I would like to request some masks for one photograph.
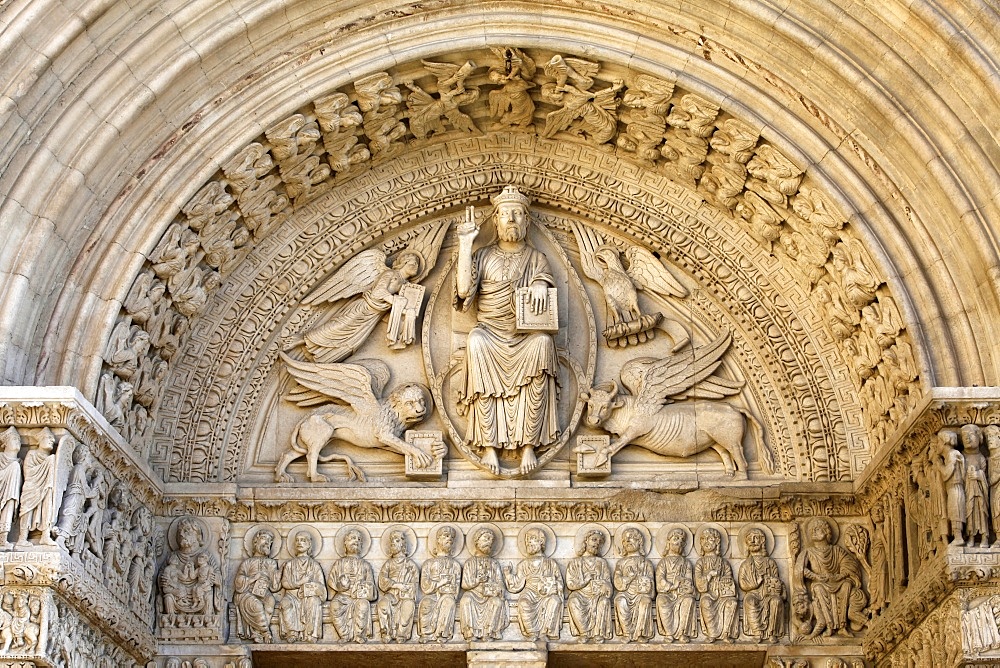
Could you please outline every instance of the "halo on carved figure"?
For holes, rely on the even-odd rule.
[[[546,537],[544,556],[549,557],[555,552],[557,539],[553,530],[545,524],[539,523],[530,523],[522,528],[518,534],[517,543],[518,549],[523,556],[529,556],[526,547],[526,536],[529,530],[536,529],[541,529]]]
[[[838,524],[833,518],[822,516],[815,516],[805,521],[802,525],[803,542],[806,547],[815,546],[815,542],[812,538],[810,529],[816,521],[820,521],[824,522],[828,525],[830,533],[830,544],[834,545],[838,543],[840,529]]]
[[[440,278],[431,292],[424,312],[421,345],[435,407],[449,438],[463,457],[492,476],[482,461],[481,449],[465,442],[464,434],[466,425],[464,416],[456,420],[458,412],[453,400],[453,378],[464,364],[464,360],[456,361],[451,345],[452,337],[434,337],[435,316],[441,317],[439,301],[447,301],[448,313],[452,311],[451,299],[455,283],[456,255],[444,265]],[[558,283],[568,289],[567,294],[560,292],[558,299],[569,310],[571,302],[577,310],[564,322],[560,321],[560,335],[572,326],[579,327],[578,337],[587,341],[586,349],[575,357],[558,351],[558,365],[561,379],[576,387],[568,387],[564,381],[560,394],[575,398],[582,389],[593,384],[596,370],[597,348],[597,322],[583,281],[563,248],[534,212],[529,210],[527,239],[544,242],[538,249],[547,255],[551,265],[558,265],[567,279]],[[585,402],[578,400],[559,412],[559,436],[557,441],[545,448],[536,448],[537,465],[529,473],[521,473],[518,467],[506,467],[501,463],[499,477],[506,479],[528,477],[541,470],[566,446],[583,417]],[[484,222],[481,234],[476,240],[476,250],[488,244],[491,235],[496,238],[493,222]],[[491,220],[493,208],[477,212],[477,219]],[[515,181],[508,183],[529,194],[531,187]],[[435,344],[435,339],[448,340],[448,350],[442,351],[442,343]],[[494,195],[503,188],[497,183]],[[501,460],[508,453],[500,452]]]
[[[765,537],[765,548],[766,554],[771,555],[774,549],[775,541],[773,533],[770,528],[763,524],[759,523],[752,523],[744,526],[739,530],[737,543],[734,547],[732,556],[745,558],[748,556],[745,545],[745,538],[749,531],[753,529],[761,530]]]
[[[390,554],[390,547],[389,542],[391,534],[395,531],[402,531],[405,537],[406,545],[406,557],[412,556],[416,549],[417,545],[417,536],[413,529],[405,525],[399,524],[395,524],[388,527],[380,536],[379,543],[383,554],[388,558]],[[338,553],[340,553],[339,547],[342,544],[338,543]]]
[[[489,523],[481,523],[473,525],[467,533],[468,539],[466,542],[466,548],[470,555],[475,555],[476,545],[476,538],[482,530],[488,531],[493,534],[493,544],[491,553],[484,556],[494,556],[500,553],[502,549],[504,540],[504,534],[495,524]]]
[[[626,530],[633,529],[639,531],[642,541],[639,554],[643,556],[648,555],[653,543],[651,535],[648,529],[643,525],[636,523],[628,523],[619,526],[614,535],[615,554],[620,557],[625,556],[622,545],[622,543]]]
[[[177,540],[177,532],[181,524],[187,521],[198,527],[200,535],[200,544],[199,551],[206,549],[208,545],[211,535],[209,528],[203,519],[190,515],[184,515],[174,520],[168,528],[167,536],[169,548],[174,551],[179,551],[179,546]]]
[[[575,554],[582,555],[584,544],[584,540],[589,533],[596,530],[602,534],[604,539],[598,556],[606,556],[610,548],[612,541],[610,531],[602,525],[594,523],[589,523],[580,527],[577,532],[574,541],[574,546]]]
[[[695,530],[694,537],[694,549],[699,556],[703,556],[701,549],[701,537],[707,529],[715,529],[718,533],[720,538],[719,555],[725,557],[728,555],[729,539],[728,531],[718,524],[714,523],[706,523],[701,525]]]
[[[270,524],[264,523],[252,525],[243,537],[243,544],[246,556],[250,557],[254,556],[253,549],[256,536],[262,531],[269,531],[273,537],[269,558],[276,558],[280,552],[283,545],[282,537],[277,528]]]
[[[436,556],[454,556],[460,554],[464,546],[465,540],[465,536],[458,526],[450,523],[441,523],[432,527],[428,533],[427,544],[427,550],[429,554]],[[454,537],[452,548],[448,555],[436,555],[438,534],[440,530],[446,527],[452,528]]]
[[[334,547],[338,556],[341,557],[345,556],[344,549],[344,539],[348,531],[356,530],[360,533],[362,540],[361,550],[358,556],[363,557],[367,555],[370,549],[372,541],[370,534],[364,526],[356,524],[350,524],[343,527],[337,531],[334,540]]]
[[[323,536],[315,527],[305,524],[300,524],[291,528],[288,533],[286,543],[286,552],[291,556],[295,556],[293,550],[295,540],[298,534],[304,531],[309,534],[312,540],[312,549],[309,556],[316,558],[323,548]]]
[[[678,523],[665,524],[656,532],[655,539],[655,545],[658,555],[662,557],[667,555],[666,548],[667,538],[671,531],[675,529],[679,529],[684,531],[686,537],[685,544],[685,548],[683,552],[683,556],[689,556],[692,550],[694,541],[694,537],[690,529],[685,525]]]

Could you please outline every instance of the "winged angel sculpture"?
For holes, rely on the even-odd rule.
[[[679,322],[664,318],[662,313],[642,313],[639,306],[637,290],[643,290],[664,299],[686,297],[688,292],[650,251],[631,244],[623,251],[594,229],[573,221],[572,226],[580,249],[581,263],[584,273],[603,288],[609,321],[603,333],[609,347],[624,347],[645,342],[654,338],[656,326],[661,327],[673,341],[672,352],[676,352],[689,342],[689,335]],[[624,267],[621,261],[622,253],[628,259],[628,269]]]
[[[770,452],[764,444],[760,426],[753,417],[735,406],[715,401],[682,401],[686,399],[720,399],[738,393],[744,384],[714,375],[731,341],[731,334],[725,333],[710,343],[659,359],[645,357],[632,360],[623,365],[619,379],[629,393],[621,393],[619,383],[614,381],[581,393],[581,399],[587,402],[587,425],[594,428],[602,428],[616,437],[606,446],[597,451],[596,465],[603,465],[626,445],[633,444],[664,456],[688,457],[712,448],[720,455],[727,474],[731,476],[748,467],[741,447],[748,420],[756,429],[757,445],[762,467],[770,474],[774,467]],[[593,446],[583,445],[583,452],[594,452]]]
[[[312,306],[342,302],[324,322],[293,341],[287,351],[302,345],[314,362],[339,363],[352,355],[365,343],[385,313],[391,311],[386,341],[392,348],[402,348],[413,342],[424,291],[420,283],[433,268],[449,225],[447,221],[425,226],[400,250],[393,255],[391,264],[386,250],[375,248],[359,253],[301,303]]]

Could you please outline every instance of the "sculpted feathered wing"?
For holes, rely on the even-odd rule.
[[[384,251],[374,248],[360,253],[349,260],[332,276],[323,283],[311,294],[302,300],[303,304],[314,305],[334,302],[360,293],[369,288],[387,267],[386,262],[387,256]]]
[[[721,358],[731,344],[731,336],[727,331],[710,343],[688,349],[684,352],[671,355],[663,359],[647,358],[637,358],[624,364],[620,375],[622,383],[636,398],[637,410],[653,413],[666,403],[687,398],[718,399],[738,393],[743,386],[742,382],[728,380],[713,375],[721,364]]]
[[[290,374],[297,382],[297,386],[289,392],[286,398],[302,407],[311,407],[336,400],[345,402],[360,411],[378,411],[380,398],[390,376],[389,368],[383,361],[371,359],[358,360],[354,363],[340,363],[330,364],[305,362],[293,359],[281,352],[281,358]]]
[[[596,250],[606,244],[607,240],[597,231],[583,224],[573,221],[571,225],[579,247],[581,266],[585,275],[598,283],[603,281],[605,274],[605,270],[596,259]]]
[[[638,246],[631,246],[626,251],[626,257],[629,263],[628,274],[639,288],[645,290],[663,298],[669,297],[682,298],[688,295],[687,289],[679,283],[660,261],[649,251]]]

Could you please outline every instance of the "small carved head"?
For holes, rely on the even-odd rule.
[[[89,457],[89,447],[85,444],[87,443],[79,442],[73,452],[72,461],[74,465],[81,465],[88,461]]]
[[[586,532],[580,548],[580,554],[590,556],[599,555],[605,541],[604,533],[596,529],[593,529]]]
[[[491,529],[484,527],[478,530],[474,537],[473,543],[477,552],[482,556],[492,556],[495,539],[494,533]]]
[[[421,273],[423,266],[423,257],[418,253],[411,250],[404,250],[395,257],[392,263],[392,267],[403,275],[407,279],[413,278]]]
[[[3,434],[3,452],[9,456],[12,455],[16,457],[21,447],[21,439],[16,427],[10,426]]]
[[[982,440],[982,430],[978,425],[972,424],[968,424],[961,427],[961,438],[965,451],[969,453],[978,453]]]
[[[350,529],[345,533],[343,542],[345,554],[353,556],[359,555],[363,544],[363,537],[359,530],[355,529]],[[405,550],[405,537],[403,542]]]
[[[298,532],[295,536],[293,543],[294,552],[296,556],[305,556],[311,554],[313,547],[313,540],[309,532],[304,530]]]
[[[638,528],[630,527],[623,532],[621,540],[622,551],[625,556],[635,554],[640,552],[644,543],[642,533]]]
[[[395,556],[407,553],[407,542],[405,532],[399,529],[391,531],[389,539],[389,548],[390,556]],[[345,546],[346,544],[346,537],[345,539]]]
[[[832,530],[827,520],[821,517],[813,517],[807,525],[809,538],[815,543],[831,544],[832,540]]]
[[[673,529],[667,534],[666,543],[666,553],[672,556],[678,556],[683,554],[687,538],[686,532],[682,529],[678,527]]]
[[[538,555],[544,552],[546,545],[546,533],[540,528],[530,528],[525,532],[524,541],[526,550],[529,555]]]
[[[449,526],[443,526],[437,532],[436,537],[435,554],[438,556],[446,556],[450,555],[456,538],[456,532],[454,528]]]
[[[764,553],[766,545],[766,538],[764,532],[758,528],[753,528],[748,530],[744,537],[744,543],[748,554],[760,554]]]
[[[610,416],[613,411],[623,406],[624,402],[619,396],[619,387],[617,381],[613,380],[592,388],[588,391],[581,392],[580,397],[587,404],[587,413],[586,422],[589,427],[596,428],[603,424]]]
[[[721,541],[721,537],[718,531],[713,528],[707,528],[701,533],[700,540],[702,555],[718,555],[720,550]]]
[[[40,433],[38,441],[38,448],[43,451],[47,452],[51,452],[53,449],[57,440],[54,433],[47,427],[43,427]]]
[[[188,553],[195,551],[202,546],[202,540],[201,529],[197,523],[193,518],[185,517],[180,520],[177,529],[177,541],[181,552]]]
[[[989,425],[984,428],[983,431],[987,444],[988,449],[991,451],[991,454],[1000,449],[1000,426],[996,425]]]
[[[492,199],[495,206],[494,213],[494,220],[498,237],[502,241],[510,242],[523,240],[526,236],[529,217],[528,207],[530,200],[522,194],[513,186],[506,186],[501,193]]]
[[[270,530],[262,529],[254,536],[253,541],[254,556],[269,557],[273,546],[274,539],[274,535]]]
[[[409,425],[419,422],[426,416],[430,394],[427,387],[418,383],[408,383],[393,390],[387,399],[402,423]]]

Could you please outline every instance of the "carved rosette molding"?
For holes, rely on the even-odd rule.
[[[847,374],[865,404],[865,424],[845,425],[845,429],[864,428],[877,445],[906,414],[919,394],[915,357],[896,303],[874,271],[875,264],[842,215],[810,182],[808,170],[798,167],[740,120],[729,117],[711,102],[676,88],[673,83],[626,70],[612,63],[591,64],[558,54],[512,50],[525,68],[512,68],[499,49],[442,61],[405,64],[388,73],[370,75],[337,92],[319,98],[309,107],[268,129],[262,138],[241,152],[189,202],[157,248],[125,301],[124,315],[108,343],[98,405],[137,444],[145,441],[160,404],[164,381],[182,342],[210,334],[199,323],[218,286],[246,276],[245,258],[269,247],[269,231],[297,218],[304,204],[323,192],[364,176],[366,170],[416,148],[507,127],[564,143],[603,147],[634,166],[635,175],[663,173],[733,220],[773,258],[797,278],[793,281],[810,296],[829,335],[851,371]],[[856,453],[829,467],[833,478],[846,477],[839,469],[861,469],[867,455]],[[809,439],[822,440],[830,428],[821,422],[807,425]],[[174,397],[165,403],[175,412],[190,400]],[[535,85],[527,95],[514,93],[518,83]],[[842,459],[819,450],[816,457]],[[467,88],[461,94],[456,71]],[[828,475],[822,468],[811,479]]]

